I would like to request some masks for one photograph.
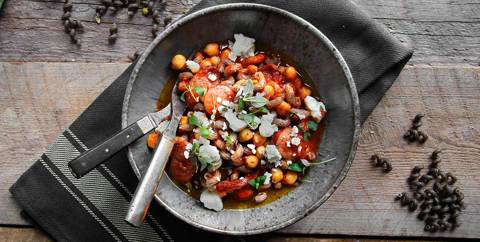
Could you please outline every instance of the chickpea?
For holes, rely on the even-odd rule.
[[[201,136],[200,133],[194,133],[194,138],[198,140],[199,140]]]
[[[283,75],[285,71],[286,67],[284,66],[279,66],[278,69],[279,72]]]
[[[243,129],[239,134],[239,141],[242,142],[246,142],[250,140],[254,137],[254,132],[249,129]]]
[[[215,66],[217,66],[220,62],[221,61],[220,57],[216,56],[214,56],[210,58],[210,62]]]
[[[219,45],[216,43],[210,43],[205,46],[204,51],[208,56],[215,56],[220,54]]]
[[[213,65],[209,58],[205,58],[207,59],[202,60],[199,64],[202,69],[207,68],[205,67],[211,66]]]
[[[265,151],[266,150],[265,146],[261,145],[263,146],[260,146],[256,147],[256,155],[258,159],[262,159],[264,157]]]
[[[245,163],[248,168],[252,169],[257,167],[259,162],[259,159],[254,155],[250,155],[245,157],[244,156]]]
[[[256,73],[258,69],[259,68],[255,65],[249,65],[247,68],[247,73],[252,75]]]
[[[178,54],[174,56],[171,61],[171,68],[175,70],[181,70],[185,67],[186,63],[186,57],[180,54]]]
[[[304,100],[306,97],[311,95],[311,89],[305,86],[302,86],[299,91],[298,93],[300,98],[302,99],[300,100]]]
[[[152,132],[148,135],[147,140],[147,144],[148,148],[152,149],[156,149],[154,148],[158,145],[157,144],[160,134],[159,133],[154,131],[155,132]]]
[[[277,168],[272,168],[271,173],[272,175],[271,180],[272,178],[272,183],[275,183],[273,184],[280,182],[284,177],[282,170]]]
[[[221,52],[220,57],[221,59],[225,59],[229,58],[230,52],[230,50],[229,49],[225,49]]]
[[[285,70],[284,75],[288,81],[289,80],[292,81],[296,79],[297,77],[297,72],[295,68],[291,66],[287,66]]]
[[[292,171],[287,171],[282,181],[283,184],[288,185],[294,185],[298,177],[297,173]]]
[[[262,136],[261,136],[259,132],[256,132],[253,137],[253,141],[254,145],[258,147],[258,146],[262,146],[265,142],[267,138],[266,138]]]
[[[188,123],[188,117],[186,116],[182,116],[180,120],[180,124],[183,125],[189,124]]]
[[[265,96],[264,97],[268,99],[269,99],[275,94],[275,90],[273,86],[269,85],[266,85],[263,90],[263,91],[265,94]]]
[[[284,101],[283,102],[279,104],[276,108],[277,114],[278,114],[283,117],[287,117],[290,113],[291,109],[291,105],[288,103]]]

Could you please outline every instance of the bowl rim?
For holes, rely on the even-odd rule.
[[[130,98],[134,83],[138,76],[139,72],[147,58],[160,42],[172,32],[183,25],[199,17],[209,14],[217,12],[233,10],[252,10],[272,12],[276,14],[282,15],[304,26],[323,42],[332,53],[341,67],[347,79],[353,105],[354,129],[352,145],[345,165],[337,177],[333,184],[322,197],[301,213],[290,219],[270,226],[249,230],[224,230],[208,226],[189,219],[183,216],[170,207],[159,198],[158,194],[155,194],[155,200],[176,217],[189,224],[201,229],[208,231],[222,234],[237,235],[249,235],[269,232],[283,228],[290,225],[313,212],[329,198],[345,178],[355,156],[361,129],[360,118],[360,108],[358,95],[353,77],[347,64],[342,55],[330,40],[319,30],[312,24],[300,17],[292,13],[282,9],[262,4],[248,3],[229,3],[208,7],[186,15],[175,21],[157,36],[148,46],[135,64],[127,85],[122,108],[122,120],[121,124],[123,129],[128,126],[128,110]],[[127,154],[129,162],[135,173],[138,179],[142,176],[134,160],[130,145]]]

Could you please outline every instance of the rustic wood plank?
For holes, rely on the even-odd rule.
[[[463,225],[454,233],[439,233],[432,236],[456,237],[480,237],[480,168],[476,163],[480,153],[480,122],[480,67],[458,66],[437,66],[415,65],[406,68],[364,125],[356,158],[346,179],[335,193],[322,207],[306,218],[279,232],[287,233],[398,236],[431,236],[423,232],[422,224],[392,201],[393,196],[405,188],[404,179],[413,165],[426,164],[428,155],[436,147],[445,148],[443,168],[452,172],[458,176],[466,197],[467,208],[462,217]],[[0,63],[0,133],[4,134],[0,139],[0,149],[4,158],[0,163],[0,224],[27,224],[19,216],[7,189],[15,180],[68,125],[94,98],[106,86],[125,68],[127,64],[75,63]],[[401,138],[402,133],[406,130],[410,119],[419,111],[427,114],[423,128],[431,137],[424,147],[406,144]],[[375,151],[393,160],[394,170],[386,175],[369,166],[368,157]]]
[[[477,163],[480,152],[480,94],[480,68],[476,67],[457,68],[453,67],[408,66],[403,72],[364,124],[356,157],[346,179],[330,199],[319,209],[304,219],[282,231],[288,233],[327,233],[364,235],[373,234],[381,236],[437,236],[480,237],[480,196],[478,192],[480,188],[480,168]],[[466,196],[467,208],[462,216],[463,226],[453,233],[443,233],[430,234],[423,231],[423,223],[415,219],[415,214],[406,212],[406,209],[393,202],[393,196],[407,189],[405,179],[414,165],[427,165],[429,153],[436,148],[444,149],[442,169],[453,172],[459,178],[460,184]],[[411,118],[418,113],[426,113],[423,129],[430,135],[429,141],[423,146],[409,145],[402,139],[402,135],[408,128]],[[394,171],[386,175],[371,167],[368,160],[374,152],[393,160]]]
[[[15,242],[19,241],[26,242],[48,242],[52,241],[48,236],[40,230],[35,228],[4,227],[0,227],[0,237],[2,241],[9,242]],[[269,237],[266,241],[269,242],[387,242],[398,242],[404,240],[388,240],[384,239],[362,238],[347,238],[321,237],[317,236],[313,237],[297,237],[293,235],[277,235]],[[423,241],[417,241],[420,242],[425,242]]]
[[[26,242],[51,242],[52,240],[45,233],[38,229],[34,228],[25,228],[5,227],[0,227],[0,239],[5,242],[15,242],[19,241]]]
[[[133,53],[135,49],[144,49],[152,39],[150,31],[152,23],[150,19],[138,16],[130,20],[126,17],[125,10],[119,12],[115,21],[118,22],[120,38],[114,46],[108,46],[107,41],[109,24],[96,25],[93,20],[95,6],[100,2],[95,0],[83,1],[75,1],[73,16],[85,22],[85,33],[80,36],[83,43],[81,48],[70,44],[68,35],[64,33],[59,19],[62,14],[62,5],[60,0],[17,0],[15,4],[7,2],[0,17],[0,61],[68,61],[75,60],[93,62],[104,62],[127,61],[127,55]],[[475,65],[479,63],[480,44],[478,40],[480,36],[480,4],[473,0],[458,0],[454,1],[444,0],[402,0],[398,1],[380,0],[355,0],[356,4],[382,23],[384,23],[393,34],[402,41],[409,42],[415,46],[415,54],[412,59],[411,63],[466,63]],[[200,0],[164,0],[166,7],[163,17],[170,17],[177,18]],[[111,23],[114,17],[108,13],[102,21],[106,23]]]
[[[64,129],[92,102],[94,98],[122,72],[128,64],[105,64],[99,65],[94,63],[77,65],[71,64],[48,63],[19,64],[0,64],[0,134],[1,132],[0,150],[2,157],[0,168],[0,224],[28,224],[19,215],[19,209],[11,197],[8,188],[20,175],[25,170],[35,161]]]

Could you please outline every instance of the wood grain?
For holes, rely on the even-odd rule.
[[[406,68],[364,124],[356,157],[346,179],[330,199],[320,208],[306,218],[282,231],[288,233],[327,233],[364,235],[373,234],[380,236],[399,236],[480,237],[480,168],[477,161],[480,156],[480,93],[480,68],[476,67],[461,68],[448,66],[436,67],[421,65]],[[428,165],[428,155],[436,148],[444,149],[442,169],[454,173],[459,179],[459,183],[466,195],[467,208],[462,216],[463,226],[453,233],[441,233],[431,234],[423,232],[423,223],[415,219],[415,215],[393,202],[393,196],[407,189],[405,179],[414,165]],[[423,129],[430,137],[429,141],[423,146],[407,144],[402,138],[403,133],[409,128],[410,119],[418,113],[426,113]],[[385,174],[370,165],[368,159],[374,153],[390,158],[394,167],[391,173]]]
[[[0,131],[1,135],[0,150],[2,157],[0,164],[0,224],[27,224],[19,215],[19,210],[7,190],[10,186],[45,150],[54,140],[92,101],[108,85],[126,68],[129,64],[83,64],[79,65],[56,63],[30,63],[26,64],[16,63],[1,63],[0,68]]]
[[[0,227],[0,238],[5,242],[15,242],[19,241],[26,242],[48,242],[52,241],[49,237],[40,230],[33,228],[20,228],[4,227]],[[335,238],[319,236],[302,237],[292,236],[284,237],[286,236],[276,236],[272,236],[267,239],[266,238],[266,242],[387,242],[385,241],[393,242],[404,241],[402,240],[388,240],[384,239],[362,238]],[[423,242],[425,241],[420,241],[416,240],[419,242]]]
[[[106,24],[98,25],[94,23],[94,8],[101,1],[93,0],[84,1],[76,0],[74,6],[73,17],[83,21],[85,26],[85,32],[81,36],[82,45],[80,49],[75,45],[70,44],[68,35],[64,33],[60,17],[62,13],[62,0],[17,0],[14,5],[12,1],[5,4],[0,20],[0,61],[70,61],[74,60],[92,62],[104,62],[127,61],[127,55],[133,53],[137,49],[144,49],[152,39],[150,31],[152,23],[151,19],[138,16],[132,19],[128,19],[125,10],[119,12],[116,18],[108,13],[103,20]],[[480,62],[479,56],[480,48],[478,41],[480,37],[480,2],[473,0],[400,0],[396,1],[386,0],[353,0],[359,6],[380,22],[386,25],[390,32],[402,41],[409,42],[415,47],[415,54],[410,63],[466,63],[476,65]],[[164,0],[166,7],[161,18],[171,17],[175,20],[200,0]],[[119,24],[119,38],[116,44],[112,46],[107,44],[108,29],[114,20]]]
[[[19,241],[26,242],[48,242],[52,241],[45,233],[40,230],[33,228],[20,228],[4,227],[0,227],[0,239],[5,242],[15,242]]]
[[[460,66],[439,66],[415,65],[406,68],[364,125],[356,158],[344,182],[328,201],[319,209],[305,219],[279,232],[284,233],[395,236],[431,236],[423,232],[422,223],[393,202],[394,195],[405,189],[405,178],[414,164],[426,164],[429,152],[438,147],[445,148],[443,169],[453,172],[459,177],[459,182],[466,195],[467,208],[462,217],[463,225],[455,233],[438,233],[433,236],[479,238],[480,233],[480,168],[477,163],[480,152],[480,93],[480,67]],[[0,150],[4,158],[0,165],[0,224],[27,224],[19,216],[7,189],[15,180],[40,154],[54,139],[127,65],[123,64],[77,63],[0,63],[0,133],[4,134],[0,139]],[[400,138],[408,127],[409,119],[419,112],[424,112],[426,116],[423,129],[430,135],[430,139],[425,146],[409,145]],[[376,152],[393,160],[394,170],[386,175],[369,165],[368,157]]]

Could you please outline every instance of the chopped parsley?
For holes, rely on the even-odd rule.
[[[308,129],[312,131],[317,131],[318,129],[318,125],[319,127],[318,123],[317,123],[313,121],[308,121],[307,124]]]
[[[208,139],[210,135],[210,130],[208,128],[204,127],[200,127],[199,130],[200,135],[205,138]]]
[[[206,90],[205,89],[205,88],[197,86],[195,86],[194,89],[195,93],[196,93],[200,96],[204,96]]]
[[[306,168],[303,164],[299,163],[293,163],[289,165],[287,169],[292,171],[300,173],[300,172],[302,173],[304,172]]]
[[[198,127],[202,127],[202,125],[199,120],[195,115],[192,115],[188,117],[188,121],[189,125],[197,126]]]
[[[248,182],[248,184],[258,190],[261,185],[263,185],[267,177],[263,175],[261,176],[259,176],[252,180]]]

